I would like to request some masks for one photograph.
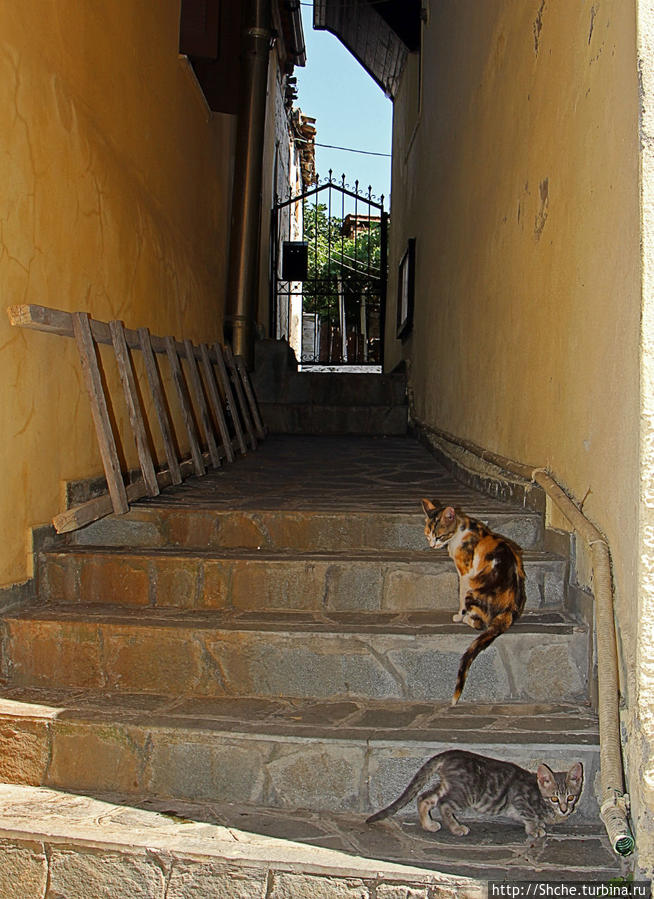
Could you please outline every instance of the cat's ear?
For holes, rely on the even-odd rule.
[[[454,508],[448,505],[443,512],[442,516],[445,521],[452,522],[456,519],[456,512]]]
[[[568,785],[575,789],[579,789],[583,780],[583,767],[581,762],[577,762],[568,771],[566,778]]]
[[[433,502],[428,499],[424,498],[421,501],[422,507],[425,514],[427,517],[431,512],[435,511],[436,507]]]
[[[556,781],[553,773],[549,767],[544,764],[539,764],[537,771],[537,778],[540,791],[552,789],[555,785]]]

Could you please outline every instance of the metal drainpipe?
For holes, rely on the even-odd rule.
[[[252,0],[250,5],[243,70],[243,81],[237,129],[236,152],[231,221],[225,337],[231,342],[234,354],[242,356],[248,367],[252,366],[257,297],[257,280],[259,249],[263,150],[268,76],[268,59],[271,46],[271,0]]]

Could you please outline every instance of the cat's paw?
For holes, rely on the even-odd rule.
[[[450,828],[452,833],[458,836],[465,836],[469,834],[469,827],[465,825],[459,824],[453,824]]]
[[[441,828],[441,824],[440,822],[429,817],[428,817],[423,821],[421,823],[423,829],[430,832],[438,832]]]
[[[454,614],[452,618],[452,621],[458,623],[463,621],[465,616],[465,613],[457,612],[459,613]]]
[[[546,834],[546,828],[542,824],[538,825],[525,826],[525,829],[527,836],[538,839],[544,837]]]

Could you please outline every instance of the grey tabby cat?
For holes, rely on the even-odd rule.
[[[373,823],[392,815],[417,796],[420,823],[424,830],[436,832],[442,825],[431,818],[430,811],[438,806],[442,819],[452,833],[462,836],[468,834],[469,828],[458,821],[454,813],[469,809],[492,815],[502,815],[522,821],[528,836],[539,837],[545,835],[545,822],[564,819],[573,812],[582,791],[583,769],[581,762],[576,763],[566,772],[553,772],[546,764],[540,764],[535,775],[515,764],[461,750],[448,750],[433,757],[422,766],[403,793],[391,804],[368,818],[366,823]]]

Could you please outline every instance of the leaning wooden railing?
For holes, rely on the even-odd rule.
[[[167,486],[180,484],[188,475],[203,476],[209,467],[218,468],[224,459],[233,463],[236,451],[244,455],[249,447],[254,450],[265,434],[255,395],[243,360],[233,355],[228,345],[202,343],[196,347],[191,341],[151,335],[147,328],[126,329],[121,321],[104,322],[92,319],[85,311],[72,313],[37,305],[18,305],[7,308],[11,325],[44,331],[75,339],[79,353],[84,381],[89,398],[108,489],[108,493],[67,510],[52,520],[59,533],[77,529],[111,513],[125,514],[131,503],[146,496],[155,496]],[[98,361],[97,343],[112,346],[126,404],[129,421],[142,475],[127,485],[120,464],[118,450],[120,435],[114,433],[110,414],[111,398]],[[146,382],[168,467],[157,472],[147,435],[148,420],[140,398],[147,393],[138,381],[130,351],[142,352]],[[182,458],[176,447],[181,444],[156,360],[156,354],[167,359],[173,387],[171,394],[177,401],[177,419],[183,423],[183,434],[190,448],[190,458]],[[186,362],[186,373],[182,367],[183,358]]]

